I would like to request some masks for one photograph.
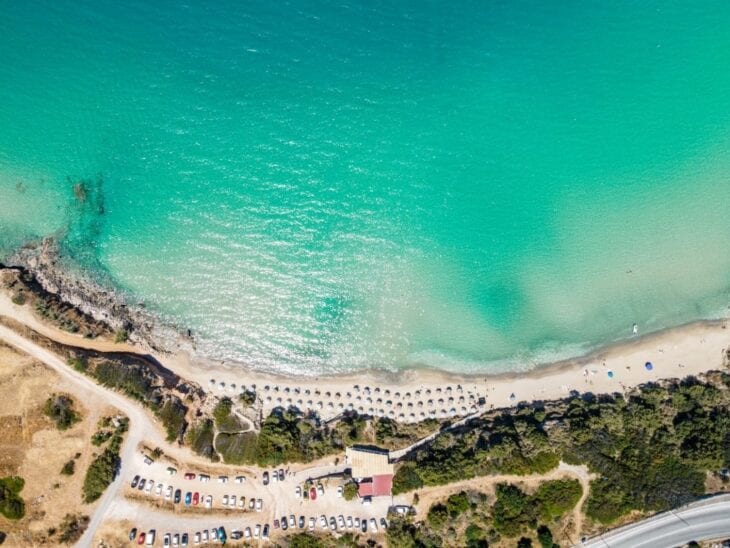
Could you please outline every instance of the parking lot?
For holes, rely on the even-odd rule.
[[[306,490],[304,481],[312,477],[342,471],[342,466],[322,466],[303,471],[287,472],[286,468],[272,469],[255,474],[232,471],[225,475],[198,468],[175,468],[162,461],[150,463],[138,452],[125,482],[125,500],[116,503],[115,516],[128,518],[136,530],[133,542],[138,542],[140,533],[145,532],[144,545],[150,538],[149,532],[154,531],[154,546],[183,546],[220,542],[221,531],[228,541],[243,540],[264,542],[291,529],[334,534],[357,531],[362,535],[382,534],[388,509],[391,505],[405,503],[390,497],[376,497],[367,505],[357,499],[348,502],[341,496],[342,477],[327,477],[309,482]]]

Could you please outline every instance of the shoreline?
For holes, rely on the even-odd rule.
[[[427,366],[405,368],[400,370],[372,369],[341,373],[306,375],[267,372],[254,369],[241,362],[228,363],[196,355],[194,341],[176,331],[170,326],[154,326],[154,316],[140,307],[125,305],[119,298],[97,285],[87,286],[88,280],[78,280],[59,265],[53,242],[46,241],[34,250],[27,248],[28,264],[4,269],[24,272],[33,276],[43,289],[58,296],[73,307],[114,328],[127,325],[138,333],[129,342],[115,343],[107,339],[89,339],[63,331],[41,319],[27,306],[14,304],[7,289],[0,296],[0,315],[8,316],[45,335],[68,344],[104,351],[119,350],[151,355],[180,377],[198,384],[203,390],[215,396],[236,396],[245,390],[255,390],[261,401],[263,414],[268,414],[273,408],[294,406],[304,412],[314,411],[326,421],[350,410],[362,414],[387,417],[404,422],[461,417],[527,402],[565,398],[576,392],[601,394],[623,392],[643,383],[698,374],[727,367],[730,363],[730,331],[728,318],[700,320],[611,343],[595,349],[582,356],[537,365],[530,370],[495,373],[456,373]],[[109,321],[115,312],[122,312],[122,318]],[[155,335],[165,331],[161,346]],[[646,362],[652,362],[652,371],[646,369]],[[79,306],[89,293],[85,306]]]
[[[139,344],[119,343],[101,339],[90,339],[63,331],[40,319],[28,306],[14,304],[7,290],[0,293],[0,316],[7,316],[46,336],[67,344],[102,351],[123,351],[151,355],[180,377],[197,384],[210,395],[235,397],[245,390],[255,390],[261,402],[261,411],[265,417],[273,408],[293,406],[304,412],[314,411],[324,420],[330,420],[347,411],[356,411],[361,414],[388,417],[401,422],[417,422],[428,419],[444,419],[469,416],[490,410],[543,401],[562,399],[576,393],[624,393],[638,385],[725,369],[730,365],[730,319],[700,320],[676,327],[668,328],[602,347],[583,356],[541,365],[528,371],[493,374],[457,374],[433,368],[413,368],[396,371],[374,369],[329,375],[301,376],[260,372],[238,364],[234,366],[195,356],[189,348],[181,347],[174,353],[147,348]],[[645,363],[652,362],[652,370],[647,370]]]

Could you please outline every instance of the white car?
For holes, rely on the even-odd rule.
[[[254,529],[253,534],[254,538],[259,538],[261,529],[261,525],[257,524]]]
[[[250,527],[246,527],[244,531],[244,538],[249,539],[251,538],[251,531]]]
[[[373,532],[377,532],[378,531],[378,527],[377,522],[374,517],[370,519],[370,523],[369,525]]]
[[[246,479],[246,477],[244,476],[236,476],[235,481],[236,483],[240,484],[245,483]]]
[[[209,481],[211,476],[203,474],[199,474],[198,479],[199,477],[199,481],[205,483]]]
[[[201,533],[199,532],[195,532],[194,537],[194,542],[196,545],[200,544],[201,540]]]
[[[202,540],[203,542],[207,542],[209,538],[209,535],[208,530],[203,529],[202,534],[201,533]]]
[[[309,530],[314,530],[315,526],[315,519],[314,517],[310,517],[309,520],[309,524],[308,526]]]
[[[207,495],[205,498],[205,507],[207,508],[211,508],[212,506],[212,497],[211,495]],[[207,534],[207,532],[204,533]]]
[[[346,519],[346,525],[348,529],[352,529],[353,525],[353,520],[351,516],[348,516]]]
[[[230,495],[229,500],[229,505],[231,508],[235,508],[236,506],[236,501],[237,499],[236,495]]]
[[[342,486],[338,486],[337,491],[337,495],[338,497],[342,497],[343,495],[343,488]]]
[[[173,492],[173,486],[171,485],[167,487],[165,494],[165,499],[167,500],[171,499]]]
[[[345,521],[343,515],[339,515],[337,519],[339,528],[342,529],[345,527]]]
[[[295,494],[296,498],[301,498],[302,494],[302,491],[300,486],[296,486],[295,490]]]
[[[245,509],[245,500],[246,502],[245,496],[241,496],[240,500],[239,501],[239,508],[241,509]]]
[[[171,476],[176,474],[177,472],[177,470],[175,468],[171,467],[167,467],[166,471],[168,475],[170,475]]]
[[[152,490],[154,486],[154,482],[151,480],[149,480],[146,485],[145,490],[145,492],[149,494]]]
[[[179,546],[180,537],[178,533],[176,533],[173,535],[172,542],[172,546]]]
[[[328,525],[327,523],[327,519],[325,515],[321,515],[320,520],[320,527],[324,529],[327,529]]]
[[[224,484],[228,482],[228,477],[226,476],[219,476],[218,478],[218,482]]]
[[[168,533],[164,535],[163,540],[163,545],[164,547],[168,547],[170,546],[171,538],[169,533]]]
[[[354,525],[355,529],[359,530],[360,528],[360,519],[359,517],[355,517],[354,520]]]
[[[322,484],[321,483],[317,485],[317,492],[319,496],[323,496],[324,494],[324,489]]]
[[[162,483],[158,483],[156,488],[155,493],[158,496],[160,496],[164,487]]]
[[[223,506],[227,506],[228,505],[228,501],[229,499],[228,495],[223,495],[222,500],[222,504]]]
[[[262,498],[261,500],[260,498],[256,500],[256,511],[261,513],[263,504],[262,503]]]
[[[255,499],[251,498],[249,501],[249,510],[254,510],[255,506]]]
[[[278,475],[275,470],[271,475],[271,479],[272,483],[274,483],[278,481]]]

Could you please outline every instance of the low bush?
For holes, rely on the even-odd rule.
[[[0,513],[6,518],[12,520],[17,520],[23,517],[25,513],[25,505],[20,493],[24,486],[24,479],[18,476],[8,476],[10,477],[0,478]]]
[[[69,396],[63,395],[53,395],[47,399],[43,409],[44,414],[51,419],[59,430],[66,430],[81,420],[79,415],[73,408],[74,401]]]

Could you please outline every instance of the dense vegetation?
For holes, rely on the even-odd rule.
[[[85,476],[82,490],[84,503],[89,503],[93,502],[99,498],[107,487],[112,483],[121,463],[119,452],[123,439],[123,435],[126,431],[128,427],[128,419],[122,419],[118,423],[106,446],[101,453],[96,456],[89,466]]]
[[[721,373],[704,382],[692,378],[664,385],[647,385],[625,397],[619,394],[602,397],[587,395],[553,403],[548,407],[533,406],[504,411],[473,420],[460,429],[439,435],[432,443],[415,451],[398,470],[394,482],[394,492],[402,492],[417,489],[424,485],[436,485],[475,476],[500,473],[523,474],[544,472],[556,466],[559,459],[576,464],[585,463],[599,477],[592,482],[590,496],[587,502],[587,515],[598,522],[609,523],[632,510],[660,511],[686,503],[703,493],[706,472],[730,466],[730,375]],[[560,506],[544,509],[548,513],[560,511]]]
[[[67,514],[64,519],[60,527],[61,531],[59,538],[59,541],[64,544],[72,544],[77,542],[81,537],[88,526],[90,520],[88,516]]]
[[[515,485],[501,484],[497,486],[496,497],[491,504],[489,498],[482,492],[464,491],[450,495],[445,501],[436,503],[431,506],[424,521],[416,522],[407,517],[393,516],[387,534],[388,544],[392,547],[456,547],[481,548],[505,539],[517,539],[517,545],[530,545],[533,538],[547,548],[555,546],[550,528],[574,507],[581,494],[580,484],[575,480],[543,482],[534,494],[527,494]]]
[[[10,477],[0,478],[0,514],[8,519],[15,520],[22,518],[25,512],[25,505],[20,493],[24,486],[24,482],[23,478],[16,476],[8,476]]]
[[[80,416],[73,408],[74,402],[70,396],[54,394],[47,399],[44,405],[43,410],[44,414],[51,419],[59,430],[66,430],[81,420]]]

